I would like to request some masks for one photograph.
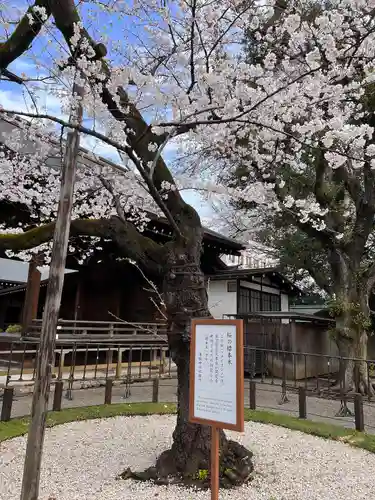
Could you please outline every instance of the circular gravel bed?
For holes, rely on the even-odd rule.
[[[156,458],[170,443],[175,421],[174,416],[152,416],[148,417],[121,417],[70,423],[47,430],[42,471],[40,500],[147,500],[155,498],[159,500],[197,500],[210,498],[210,492],[195,492],[173,486],[161,487],[146,483],[116,480],[116,476],[129,466],[136,470],[144,469],[153,464]],[[316,500],[369,499],[374,497],[375,487],[375,455],[359,449],[352,448],[342,443],[325,440],[278,427],[250,422],[245,425],[245,433],[241,435],[234,433],[229,433],[254,451],[255,465],[255,480],[241,489],[220,492],[220,500]],[[0,500],[19,500],[26,438],[20,437],[0,444]]]

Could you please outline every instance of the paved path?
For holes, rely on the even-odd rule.
[[[281,386],[264,384],[259,382],[255,385],[257,389],[256,398],[257,409],[264,409],[272,411],[281,412],[298,417],[298,395],[292,392],[287,392],[288,402],[280,404],[281,396]],[[330,400],[308,396],[307,403],[307,415],[309,419],[342,425],[349,428],[354,428],[354,417],[335,417],[340,408],[340,401]],[[126,394],[126,385],[113,386],[112,403],[129,402],[127,403],[152,401],[152,380],[141,383],[133,384],[130,389],[130,395]],[[65,389],[62,402],[63,408],[97,405],[104,403],[104,387],[72,390],[72,399],[67,399]],[[160,380],[159,397],[159,402],[175,402],[177,398],[177,391],[176,380]],[[29,415],[31,407],[31,394],[26,395],[17,395],[13,403],[12,417]],[[367,432],[375,433],[375,403],[366,402],[364,404],[364,417]],[[249,382],[245,380],[245,406],[249,407]],[[348,407],[354,413],[353,403],[349,403]],[[54,398],[50,397],[50,409]]]

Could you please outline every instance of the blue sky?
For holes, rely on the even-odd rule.
[[[115,41],[125,35],[131,44],[137,42],[137,32],[132,32],[133,26],[131,18],[122,18],[120,23],[116,16],[100,12],[99,17],[101,32],[97,31],[97,25],[93,25],[87,13],[87,8],[83,8],[83,15],[84,23],[96,41],[103,35],[109,38],[106,44],[109,52],[112,57],[111,46],[111,41]],[[25,111],[32,102],[24,86],[1,80],[0,85],[0,105],[7,109]],[[56,59],[57,52],[55,48],[58,45],[65,48],[65,43],[60,35],[55,30],[53,34],[52,43],[50,43],[51,34],[43,34],[38,36],[32,47],[32,52],[38,54],[42,65],[50,66],[52,61]],[[30,78],[45,76],[46,72],[43,67],[37,68],[30,54],[27,53],[9,66],[9,70],[20,76],[23,72]],[[116,150],[89,137],[82,137],[83,146],[92,150],[97,154],[121,164],[119,156]],[[60,102],[56,97],[44,92],[42,88],[38,92],[38,106],[54,116],[61,116]],[[196,191],[183,191],[182,195],[186,201],[192,204],[204,218],[211,218],[211,208]],[[32,2],[21,0],[13,0],[7,7],[15,21],[19,16],[17,9],[23,13]],[[165,148],[163,156],[169,165],[176,157],[176,147],[172,144]],[[0,40],[4,39],[5,33],[0,24]]]

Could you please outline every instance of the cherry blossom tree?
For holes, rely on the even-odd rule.
[[[133,259],[143,269],[159,274],[163,279],[163,296],[168,316],[170,349],[178,372],[178,417],[172,448],[160,456],[155,467],[142,476],[147,478],[194,477],[199,469],[208,469],[210,452],[210,428],[188,423],[189,381],[189,343],[191,318],[209,316],[205,283],[200,267],[201,244],[203,231],[199,217],[193,208],[184,202],[162,155],[163,148],[176,135],[189,130],[186,124],[190,116],[209,116],[216,106],[210,104],[210,89],[204,81],[214,62],[222,59],[229,34],[236,30],[243,9],[234,4],[213,9],[207,4],[179,4],[161,8],[152,2],[128,6],[121,2],[89,3],[90,34],[80,16],[86,6],[75,6],[73,1],[61,2],[37,0],[14,25],[0,46],[0,69],[4,79],[26,88],[32,102],[29,110],[1,109],[3,120],[17,114],[32,121],[20,126],[21,132],[7,137],[2,152],[2,201],[9,217],[4,216],[0,246],[10,255],[29,257],[30,252],[47,254],[53,232],[59,176],[58,170],[48,163],[51,142],[57,144],[50,124],[59,125],[62,139],[66,130],[73,129],[114,148],[131,162],[130,168],[114,169],[83,167],[79,170],[74,203],[74,216],[71,226],[71,237],[89,238],[94,246],[109,238],[118,244],[119,255]],[[231,470],[231,476],[221,480],[238,485],[247,480],[252,470],[251,453],[240,445],[227,440],[223,432],[220,439],[223,470]],[[167,218],[174,233],[173,241],[160,246],[142,234],[142,222],[147,220],[143,200],[147,200],[147,209],[157,210]],[[103,26],[109,26],[115,16],[141,20],[132,36],[140,43],[118,45],[106,37]],[[84,106],[87,127],[65,120],[66,111],[74,106],[71,90],[76,68],[84,75],[85,100],[76,104]],[[38,102],[42,81],[43,90],[61,101],[61,115],[47,113]],[[32,58],[34,73],[18,76],[9,65],[25,54]],[[164,127],[158,122],[178,118],[178,127]],[[25,154],[25,145],[30,139],[38,144],[32,153]],[[201,61],[203,49],[211,52],[204,56],[208,69],[204,70]],[[113,50],[109,55],[103,43],[95,43],[94,35]],[[47,45],[40,47],[39,40],[46,41]],[[219,18],[223,24],[216,30]],[[149,118],[147,123],[141,111]]]
[[[30,109],[2,109],[2,116],[18,115],[31,120],[30,130],[37,125],[43,135],[51,133],[52,123],[64,137],[65,129],[79,129],[81,135],[116,149],[129,165],[120,172],[89,171],[78,180],[71,234],[89,238],[113,239],[122,254],[135,260],[143,269],[151,268],[163,277],[163,291],[170,331],[169,342],[178,373],[178,417],[172,448],[163,453],[146,477],[189,476],[209,467],[210,429],[188,423],[189,337],[191,318],[209,316],[204,278],[199,265],[203,230],[198,213],[182,199],[180,188],[184,183],[239,200],[265,204],[269,209],[286,211],[295,222],[329,249],[335,266],[338,303],[342,309],[340,330],[347,341],[349,352],[364,358],[367,333],[363,328],[354,339],[349,304],[362,304],[361,288],[375,279],[374,266],[361,260],[375,212],[372,106],[374,33],[373,0],[332,0],[328,3],[302,0],[260,2],[229,0],[220,1],[192,0],[159,4],[156,0],[112,1],[37,0],[22,17],[5,6],[4,40],[0,45],[0,77],[25,90]],[[55,207],[51,193],[57,182],[51,170],[45,168],[42,147],[33,153],[33,168],[26,167],[20,175],[24,186],[16,194],[13,202],[26,206],[35,223],[23,222],[11,233],[16,217],[4,221],[0,247],[16,252],[48,244],[53,231]],[[173,241],[160,246],[139,232],[138,219],[144,220],[143,199],[167,217],[174,234]],[[249,478],[251,453],[221,434],[222,464],[233,472],[231,479],[237,484]],[[85,78],[84,125],[71,124],[65,117],[77,98],[71,98],[72,82],[77,68]],[[172,174],[163,157],[169,143],[177,143],[189,160],[189,178]],[[313,183],[314,189],[297,192],[289,189],[290,181],[301,173]],[[51,113],[41,102],[41,94],[51,96],[61,104],[60,113]],[[34,71],[18,74],[15,62],[26,56]],[[2,158],[9,181],[17,162],[11,159],[13,153]],[[240,167],[243,171],[240,185],[226,186]],[[243,47],[244,37],[252,39],[253,57]],[[341,200],[340,211],[332,209],[332,199]],[[37,189],[34,177],[39,173],[45,178]],[[362,369],[362,384],[369,386]]]
[[[205,156],[205,174],[212,182],[227,185],[230,202],[240,208],[237,218],[254,210],[254,205],[265,215],[282,219],[281,229],[299,243],[299,251],[304,244],[316,247],[315,263],[306,261],[306,265],[325,289],[329,288],[333,296],[332,311],[338,322],[334,334],[342,355],[363,360],[367,359],[367,341],[370,329],[368,298],[375,281],[373,249],[375,202],[375,185],[374,98],[374,56],[371,42],[374,31],[374,4],[370,0],[359,1],[305,2],[301,1],[280,3],[271,21],[264,25],[254,18],[246,33],[246,59],[248,79],[235,77],[231,91],[241,102],[235,118],[216,128],[212,125],[197,137],[195,146],[196,164],[189,159],[188,171],[190,176],[201,170],[200,154]],[[354,373],[358,371],[358,387],[363,392],[373,393],[365,362],[346,362],[344,377],[346,389],[355,389]],[[254,191],[254,183],[260,183],[264,192]],[[318,269],[315,264],[320,261],[325,263]]]

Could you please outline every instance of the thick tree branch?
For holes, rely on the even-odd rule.
[[[330,296],[333,292],[332,286],[329,282],[328,276],[324,273],[324,269],[317,269],[312,263],[307,260],[304,264],[303,268],[307,271],[314,280],[318,286],[323,290]]]
[[[351,174],[345,166],[342,166],[337,169],[336,174],[337,172],[338,179],[342,181],[352,200],[356,207],[358,206],[363,195],[363,191],[361,187],[361,184],[358,178]]]
[[[364,274],[364,279],[366,280],[367,284],[367,292],[370,293],[370,292],[373,288],[375,284],[375,262],[368,267]]]
[[[348,244],[346,249],[352,260],[360,261],[364,253],[367,240],[373,228],[375,212],[375,176],[369,165],[365,163],[363,174],[363,188],[359,178],[349,172],[346,168],[342,167],[336,172],[341,178],[355,205],[356,211],[355,221]]]
[[[320,288],[330,294],[332,293],[330,272],[327,272],[327,267],[324,262],[324,257],[318,249],[316,240],[311,240],[311,238],[304,236],[295,238],[292,234],[289,237],[281,239],[278,243],[281,247],[280,263],[282,267],[286,267],[294,270],[296,274],[301,268],[308,272],[309,274]]]
[[[267,182],[275,184],[274,188],[274,192],[282,210],[291,220],[293,224],[303,231],[307,235],[312,238],[316,238],[324,246],[331,249],[335,247],[334,236],[334,231],[328,228],[320,230],[315,229],[310,222],[301,222],[299,215],[292,210],[284,206],[284,204],[287,193],[282,189],[279,186],[274,178],[270,177]],[[261,172],[254,163],[253,165],[258,181],[265,182],[262,172]]]
[[[118,217],[113,217],[109,219],[76,219],[71,222],[70,236],[91,236],[112,239],[118,246],[120,251],[124,256],[134,260],[144,269],[155,274],[160,274],[162,270],[163,259],[165,251],[163,247],[149,238],[141,234],[134,225],[128,222],[121,221]],[[53,238],[55,223],[53,222],[30,230],[23,233],[11,234],[0,234],[0,249],[18,251],[31,249],[49,241]]]
[[[329,206],[332,198],[328,196],[325,188],[326,184],[325,176],[328,169],[328,165],[326,160],[324,156],[324,151],[319,146],[315,152],[314,162],[315,168],[315,178],[314,191],[316,199],[321,206],[325,207]]]
[[[29,48],[34,39],[39,33],[45,21],[42,20],[38,14],[34,11],[34,7],[44,7],[48,19],[51,13],[50,6],[50,0],[36,0],[33,6],[29,7],[26,13],[22,18],[13,32],[6,42],[0,44],[0,74],[14,61],[19,57],[23,55]],[[30,23],[29,16],[33,16],[33,24]]]
[[[45,21],[42,21],[38,15],[32,9],[36,6],[41,6],[45,8],[47,19],[53,11],[53,13],[57,26],[63,34],[74,56],[76,51],[72,48],[70,40],[74,33],[74,26],[80,19],[74,4],[74,1],[60,2],[53,0],[36,0],[34,6],[29,8],[27,12],[20,22],[12,35],[5,43],[0,45],[0,70],[5,68],[12,62],[19,57],[28,49],[30,44],[38,34]],[[165,205],[159,194],[160,187],[156,186],[150,176],[144,175],[144,179],[147,183],[156,201],[165,214],[175,232],[180,235],[180,231],[175,222],[174,217],[170,215],[169,210]],[[119,110],[116,104],[113,108],[114,101],[108,90],[104,88],[103,95],[103,100],[107,105],[113,116],[120,121],[125,122],[125,113]],[[91,38],[86,30],[83,30],[83,35],[89,42],[96,52],[98,57],[104,57],[106,52],[101,45],[96,44]],[[148,127],[134,106],[132,106],[132,110],[138,113],[133,113],[134,117],[138,114],[144,129]],[[176,189],[172,193],[179,203],[184,203]],[[109,69],[104,61],[102,61],[103,68],[109,77]],[[129,148],[125,147],[120,149],[128,154],[134,152]],[[166,170],[166,178],[170,173],[162,160],[157,163],[162,164]],[[103,140],[106,139],[100,134],[91,134]],[[30,24],[29,17],[31,14],[34,20],[33,24]],[[174,184],[171,174],[170,179],[166,179],[170,184]],[[149,142],[147,142],[145,149],[141,148],[142,144],[139,144],[140,148],[147,151]],[[138,163],[136,156],[132,155],[135,162]],[[89,130],[81,130],[86,134]],[[118,148],[118,144],[111,144],[113,145]],[[46,116],[46,118],[52,119],[52,117]],[[135,152],[139,155],[139,150]],[[134,138],[137,141],[139,137]],[[107,139],[105,142],[110,143]]]

